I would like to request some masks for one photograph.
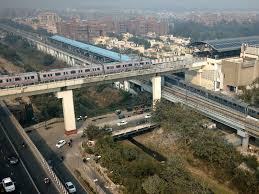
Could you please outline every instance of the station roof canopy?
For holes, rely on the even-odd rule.
[[[206,44],[216,51],[221,52],[231,51],[240,50],[242,44],[255,45],[259,45],[259,36],[251,36],[247,37],[233,38],[224,39],[208,40],[196,42],[191,43],[190,46],[196,46],[204,44]]]
[[[125,55],[115,52],[105,49],[95,46],[84,43],[67,38],[57,35],[55,35],[51,37],[51,39],[67,44],[68,44],[75,47],[82,49],[100,56],[106,57],[116,61],[119,61],[126,62],[131,60],[129,56]]]

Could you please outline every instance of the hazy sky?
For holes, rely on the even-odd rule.
[[[259,10],[259,0],[0,0],[0,7],[3,8],[50,8],[56,9],[57,8],[107,8],[112,9],[110,8],[118,9],[122,8],[129,9],[155,9],[178,10]]]

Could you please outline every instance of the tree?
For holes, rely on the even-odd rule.
[[[43,65],[44,65],[48,66],[53,64],[55,62],[55,58],[50,55],[47,55],[45,54],[42,59],[42,61]]]
[[[168,187],[167,183],[168,184],[165,180],[161,178],[157,175],[156,174],[154,175],[149,177],[145,179],[143,183],[142,184],[143,189],[144,189],[147,194],[164,194],[168,193],[167,190],[168,192]]]
[[[94,125],[89,125],[84,131],[84,132],[90,140],[97,139],[104,137],[104,136],[109,134],[110,133],[104,130],[102,130],[98,127]]]

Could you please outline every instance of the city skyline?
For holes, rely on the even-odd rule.
[[[209,4],[207,0],[194,0],[196,1],[188,0],[177,1],[175,0],[163,0],[159,1],[151,0],[143,0],[140,2],[136,0],[129,1],[123,0],[96,0],[93,2],[89,0],[74,0],[73,2],[68,0],[63,0],[62,3],[57,0],[47,0],[43,1],[37,0],[10,0],[8,1],[4,0],[0,0],[1,6],[3,8],[40,8],[47,9],[49,8],[54,9],[77,8],[88,9],[86,8],[102,9],[109,8],[114,10],[123,8],[126,9],[137,9],[160,10],[185,11],[208,10],[259,10],[259,2],[256,0],[250,0],[246,1],[240,0],[229,0],[227,1],[219,0],[215,2],[209,2]]]

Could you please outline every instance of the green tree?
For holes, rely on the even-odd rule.
[[[50,55],[45,54],[42,59],[42,64],[48,66],[52,65],[55,61],[55,58]]]
[[[144,189],[147,194],[164,194],[168,193],[168,184],[165,180],[161,178],[157,175],[156,174],[154,175],[149,177],[145,179],[143,183],[142,184],[143,189]]]

